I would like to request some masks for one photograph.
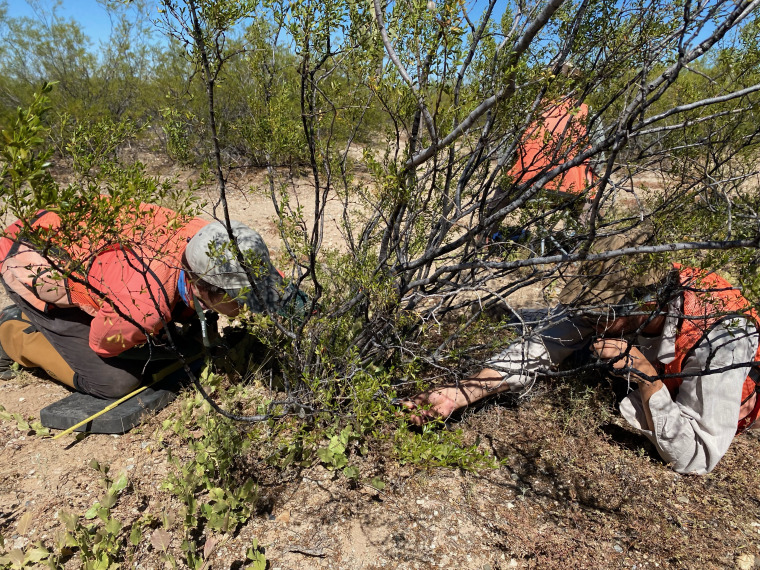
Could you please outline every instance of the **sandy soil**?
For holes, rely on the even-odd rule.
[[[629,431],[616,416],[606,417],[610,406],[557,387],[539,391],[524,404],[488,406],[455,425],[503,461],[502,468],[475,473],[443,470],[422,471],[375,456],[358,459],[362,471],[379,473],[388,486],[381,492],[364,483],[356,484],[319,466],[277,473],[263,463],[256,468],[260,494],[256,515],[236,533],[213,535],[218,542],[208,558],[208,568],[242,568],[253,536],[265,547],[270,570],[315,568],[364,569],[460,568],[486,570],[513,568],[760,568],[760,454],[756,437],[739,438],[714,473],[704,478],[678,476],[656,459],[645,440]],[[79,441],[70,436],[55,441],[35,435],[12,420],[0,422],[0,529],[6,548],[23,548],[37,540],[50,542],[60,527],[59,510],[83,514],[102,494],[98,473],[88,466],[92,458],[111,466],[112,473],[125,472],[132,483],[113,510],[116,517],[128,524],[146,512],[178,514],[179,504],[158,487],[172,467],[167,461],[167,447],[156,438],[162,421],[176,411],[176,402],[138,428],[123,436],[91,435]],[[41,408],[69,394],[66,389],[36,374],[22,373],[15,380],[0,383],[0,404],[9,412],[37,420]],[[263,173],[249,173],[231,190],[231,216],[257,227],[276,253],[279,242],[270,199],[244,192],[249,186],[263,183]],[[162,568],[157,550],[144,540],[129,565],[136,568]],[[78,568],[78,557],[75,553],[65,567]],[[181,559],[178,538],[169,547]],[[167,174],[187,175],[167,165]],[[341,239],[336,228],[329,239]]]

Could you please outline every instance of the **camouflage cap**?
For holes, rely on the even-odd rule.
[[[252,286],[244,268],[236,258],[226,226],[218,221],[205,226],[189,240],[185,252],[185,256],[190,269],[199,277],[208,283],[225,290],[227,294],[241,305],[247,305],[253,312],[263,312],[265,305],[271,312],[278,309],[283,285],[281,276],[271,263],[268,248],[259,233],[239,221],[232,221],[230,225],[244,259],[249,263],[254,282]]]
[[[651,301],[656,295],[660,284],[665,282],[672,268],[663,264],[657,265],[647,260],[641,255],[617,257],[603,260],[580,262],[577,274],[570,278],[557,299],[563,304],[592,311],[604,310],[613,307],[619,315],[634,309],[644,302]],[[589,253],[602,253],[646,244],[651,238],[651,227],[645,225],[626,232],[601,238],[594,242]]]

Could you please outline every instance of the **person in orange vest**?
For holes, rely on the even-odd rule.
[[[523,185],[529,187],[541,177],[573,160],[602,136],[598,123],[591,129],[588,123],[589,108],[586,104],[569,98],[547,102],[540,117],[528,127],[518,145],[516,161],[508,172],[511,189]],[[538,196],[547,196],[571,209],[582,223],[587,220],[595,193],[594,187],[598,178],[596,171],[603,154],[598,152],[594,159],[588,158],[570,167],[543,184]],[[506,205],[513,197],[513,193],[498,189],[488,209],[489,216]],[[500,220],[489,225],[486,235],[495,241],[501,241],[506,236],[499,228]],[[514,228],[510,228],[509,235],[514,233]]]
[[[508,173],[515,184],[527,182],[571,160],[587,148],[589,140],[586,124],[589,110],[587,104],[568,100],[555,101],[548,104],[539,120],[529,127],[519,145],[517,160]],[[571,198],[581,194],[593,186],[595,175],[589,158],[575,165],[545,184],[543,188],[565,198]]]
[[[671,268],[636,271],[618,258],[584,264],[580,273],[569,280],[559,296],[560,303],[541,321],[540,333],[528,334],[491,359],[483,370],[462,382],[421,393],[405,403],[412,423],[421,424],[433,418],[445,418],[485,397],[504,391],[520,392],[529,388],[541,373],[553,370],[573,355],[589,353],[629,390],[620,403],[621,415],[653,443],[662,458],[677,472],[702,474],[711,471],[727,451],[735,435],[759,424],[760,400],[758,393],[760,350],[758,339],[758,315],[739,291],[717,274],[674,264]],[[645,232],[637,235],[604,237],[594,246],[595,252],[610,251],[646,242]]]
[[[244,305],[254,312],[277,311],[283,301],[283,280],[270,262],[268,249],[259,233],[239,222],[231,222],[231,230],[254,278],[254,286],[233,251],[226,224],[181,216],[169,209],[147,204],[134,204],[128,211],[120,210],[120,227],[103,229],[98,237],[86,227],[79,237],[59,235],[60,218],[54,212],[40,211],[34,220],[13,222],[0,237],[0,277],[13,304],[0,312],[0,379],[11,379],[15,374],[12,365],[43,368],[53,379],[79,391],[103,398],[121,397],[140,385],[149,362],[178,356],[164,335],[172,323],[188,323],[208,310],[234,317]]]

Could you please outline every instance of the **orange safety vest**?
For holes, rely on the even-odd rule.
[[[588,113],[587,105],[581,104],[574,108],[568,102],[553,103],[540,120],[530,126],[525,137],[519,144],[517,161],[508,173],[515,182],[530,179],[571,159],[586,148],[586,143],[581,143],[582,139],[587,138],[586,128],[584,123]],[[576,195],[580,194],[594,183],[593,173],[588,160],[570,169],[546,184],[544,188],[551,191]]]
[[[679,273],[680,282],[683,289],[683,316],[675,342],[675,359],[663,369],[667,375],[681,375],[684,360],[709,332],[714,325],[724,319],[739,316],[753,320],[760,331],[760,318],[737,289],[717,274],[674,264]],[[760,416],[760,397],[757,397],[758,386],[753,378],[754,371],[745,380],[743,388],[737,433],[744,431]],[[683,376],[672,376],[662,379],[674,399],[683,380]],[[754,358],[755,363],[760,361],[760,347],[759,345]],[[752,368],[757,372],[758,368],[755,364]]]
[[[209,222],[200,218],[182,219],[170,209],[148,204],[135,205],[135,211],[125,215],[123,224],[118,230],[118,239],[99,239],[97,243],[92,243],[84,230],[81,242],[67,244],[65,249],[56,246],[56,236],[60,228],[61,221],[57,214],[42,210],[29,224],[36,232],[41,230],[50,246],[47,253],[63,268],[60,272],[71,277],[57,279],[61,292],[61,302],[56,302],[41,297],[40,284],[43,275],[51,269],[49,262],[41,256],[23,236],[24,223],[18,221],[8,227],[0,238],[0,269],[7,284],[33,306],[43,312],[52,304],[64,306],[77,306],[91,315],[95,315],[103,302],[97,291],[102,283],[91,283],[88,274],[100,255],[118,249],[128,250],[138,258],[144,260],[144,265],[158,281],[167,285],[169,295],[173,295],[177,286],[172,274],[178,270],[187,241]],[[17,266],[27,264],[28,271],[17,271],[13,283],[8,283],[6,262],[12,259]]]

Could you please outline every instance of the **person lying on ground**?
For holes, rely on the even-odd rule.
[[[758,316],[741,293],[717,274],[675,264],[671,268],[638,272],[619,258],[602,262],[586,262],[580,274],[572,278],[559,296],[561,303],[550,312],[551,324],[540,332],[526,335],[489,361],[483,370],[458,384],[429,390],[406,402],[412,423],[421,424],[433,418],[448,418],[451,414],[488,396],[506,391],[519,392],[529,388],[542,371],[554,369],[573,355],[585,352],[608,368],[617,381],[627,383],[628,393],[619,404],[623,418],[653,443],[662,459],[678,472],[703,474],[712,470],[727,451],[735,435],[755,425],[760,412],[758,389],[760,350],[758,346]],[[620,235],[601,239],[595,246],[595,251],[610,251],[645,241],[641,234],[626,243]]]
[[[58,231],[61,220],[54,212],[40,211],[35,219],[11,224],[0,238],[0,277],[13,304],[0,312],[0,379],[11,379],[15,374],[11,364],[42,368],[54,379],[81,392],[104,398],[118,398],[133,391],[147,374],[148,364],[158,359],[178,356],[165,334],[174,324],[191,322],[207,310],[235,317],[244,305],[254,312],[275,311],[283,305],[283,280],[270,262],[268,249],[258,232],[235,220],[230,224],[240,251],[254,279],[253,287],[236,255],[225,224],[187,217],[181,218],[170,209],[148,204],[135,204],[131,211],[122,215],[119,229],[100,233],[111,237],[89,238],[87,227],[78,243],[64,242]],[[85,271],[65,268],[85,267]]]

